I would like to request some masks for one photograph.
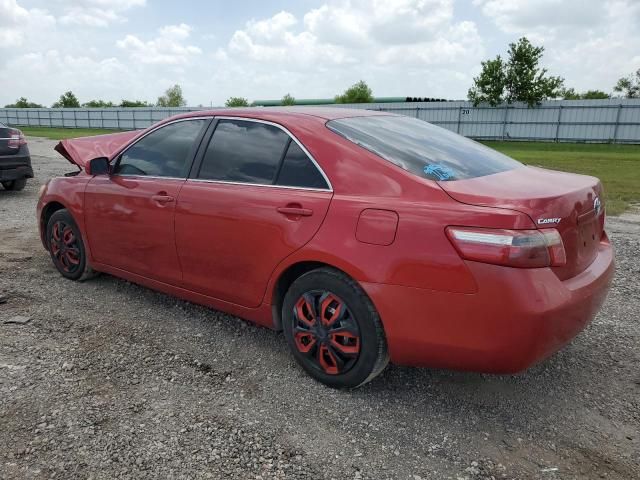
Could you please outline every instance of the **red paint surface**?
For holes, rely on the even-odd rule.
[[[44,209],[54,201],[69,209],[83,234],[92,267],[149,287],[271,326],[277,281],[288,268],[299,262],[319,262],[341,269],[361,284],[380,313],[394,363],[498,372],[515,372],[551,354],[575,336],[594,316],[605,297],[613,272],[613,252],[603,228],[603,215],[590,214],[595,196],[603,196],[598,179],[526,167],[475,179],[440,183],[416,177],[326,129],[326,120],[346,116],[379,114],[371,112],[316,108],[283,110],[270,108],[214,111],[184,114],[179,117],[222,115],[264,119],[283,125],[312,153],[332,183],[333,192],[175,180],[80,175],[50,180],[37,206],[41,227]],[[483,227],[493,229],[535,229],[539,218],[562,217],[559,229],[567,252],[567,265],[553,268],[511,268],[463,260],[444,233],[447,226]],[[81,166],[97,155],[114,159],[139,132],[62,142],[65,156]],[[375,214],[359,224],[363,210],[396,212],[398,225],[391,240],[388,214],[376,225]],[[310,217],[282,213],[282,208],[311,209]],[[159,204],[152,199],[160,193],[176,199],[169,204]]]
[[[310,241],[324,220],[331,198],[332,193],[289,189],[279,189],[256,186],[224,184],[188,180],[182,188],[175,216],[175,239],[183,272],[183,285],[196,292],[222,299],[247,307],[258,307],[263,300],[267,284],[274,269],[291,254]],[[299,216],[280,213],[277,208],[295,205],[313,211],[310,216]]]
[[[398,224],[398,214],[394,211],[375,209],[366,209],[361,212],[356,229],[356,237],[360,242],[378,245],[387,246],[392,244],[395,238]]]
[[[58,143],[54,149],[72,163],[84,168],[87,162],[93,158],[104,157],[110,158],[112,154],[136,137],[141,134],[141,131],[132,131],[94,136],[90,136],[73,139],[65,139]]]
[[[137,274],[151,277],[164,282],[177,283],[181,281],[182,275],[175,243],[175,231],[174,226],[176,201],[184,181],[173,179],[115,176],[94,176],[85,188],[85,224],[86,232],[83,236],[91,247],[93,260]],[[175,201],[165,203],[154,200],[155,195],[164,195],[172,197]]]

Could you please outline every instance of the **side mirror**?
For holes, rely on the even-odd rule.
[[[87,174],[92,176],[95,175],[102,175],[109,174],[110,167],[108,157],[99,157],[90,160],[86,165],[85,168]]]

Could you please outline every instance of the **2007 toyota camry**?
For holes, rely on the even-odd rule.
[[[55,149],[80,170],[49,182],[42,189],[37,211],[43,243],[62,276],[76,281],[101,271],[283,331],[294,358],[311,376],[332,387],[356,387],[379,375],[389,360],[397,364],[507,373],[520,371],[554,353],[583,329],[601,307],[614,271],[613,251],[605,230],[605,210],[601,183],[595,178],[526,166],[478,143],[416,119],[368,111],[312,108],[214,110],[171,117],[145,130],[61,141]]]

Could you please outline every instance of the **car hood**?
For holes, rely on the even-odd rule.
[[[82,169],[92,158],[103,157],[107,157],[111,159],[113,155],[119,151],[119,149],[142,132],[139,130],[125,132],[68,139],[61,141],[53,148],[70,162],[77,165]]]

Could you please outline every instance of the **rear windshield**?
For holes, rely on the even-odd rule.
[[[417,119],[399,116],[362,116],[328,121],[327,127],[342,136],[406,170],[424,178],[440,181],[447,181],[474,178],[517,168],[523,165],[515,160],[481,144],[447,130]]]

